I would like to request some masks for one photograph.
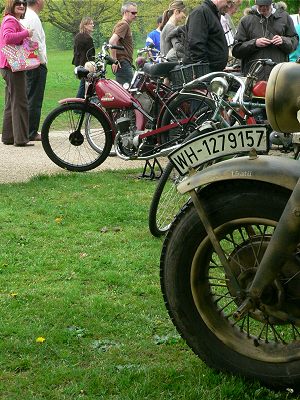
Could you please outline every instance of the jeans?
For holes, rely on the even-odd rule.
[[[82,79],[81,78],[80,83],[76,97],[79,98],[85,98],[85,79]]]
[[[133,72],[131,64],[128,60],[123,60],[121,61],[120,62],[121,68],[118,68],[117,72],[116,73],[116,81],[122,85],[125,83],[129,83],[130,84],[133,77]]]

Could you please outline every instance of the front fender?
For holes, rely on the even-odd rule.
[[[252,160],[248,157],[243,157],[231,159],[213,165],[186,178],[179,184],[177,188],[180,193],[186,193],[198,187],[215,182],[231,180],[240,180],[242,179],[266,182],[292,190],[300,177],[300,164],[298,160],[289,159],[284,157],[274,156],[260,156]]]
[[[105,127],[110,130],[112,133],[114,138],[115,134],[115,127],[111,120],[110,116],[109,115],[104,108],[100,105],[96,103],[90,102],[88,102],[87,107],[87,113],[89,108],[94,109],[101,117],[100,116],[102,123],[104,120],[107,126]],[[86,100],[82,98],[67,98],[59,100],[59,104],[63,105],[64,104],[69,104],[71,105],[75,103],[79,103],[84,104]]]

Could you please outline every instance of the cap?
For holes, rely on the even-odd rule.
[[[256,0],[255,3],[256,5],[260,6],[264,5],[268,5],[268,6],[272,4],[272,0]]]

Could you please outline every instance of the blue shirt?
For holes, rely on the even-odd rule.
[[[289,60],[294,62],[300,57],[300,39],[298,45],[296,49],[296,50],[289,55]],[[295,26],[296,31],[299,37],[299,40],[300,38],[300,24],[299,24]]]
[[[149,46],[149,44],[154,44],[154,48],[158,50],[160,50],[160,34],[161,34],[160,30],[156,29],[149,33],[146,39],[146,46]]]

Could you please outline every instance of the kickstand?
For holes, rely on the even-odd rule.
[[[160,178],[163,172],[163,169],[157,158],[154,158],[152,163],[148,160],[146,160],[142,174],[140,175],[139,176],[140,179],[147,179],[151,180],[158,179]],[[149,169],[149,172],[146,171]]]

